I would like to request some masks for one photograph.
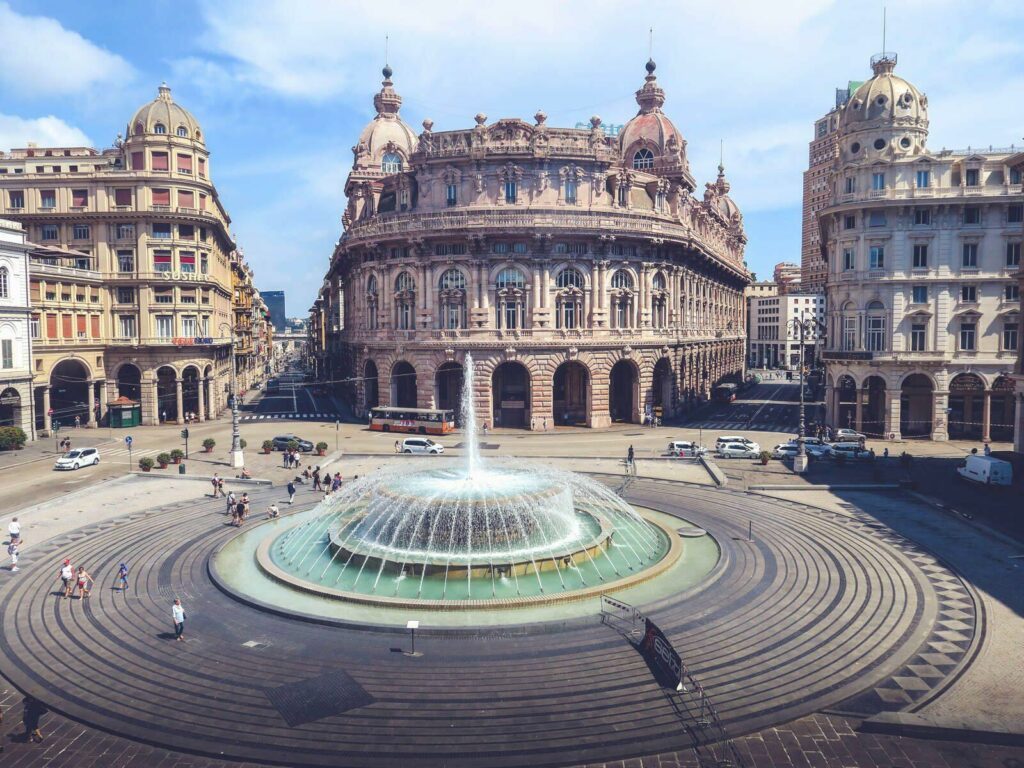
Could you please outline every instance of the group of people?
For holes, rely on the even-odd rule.
[[[71,565],[71,560],[66,558],[60,567],[59,574],[62,584],[62,590],[61,595],[63,599],[70,599],[76,594],[80,600],[89,598],[94,582],[93,577],[85,570],[84,566],[78,566],[77,570]]]
[[[64,437],[59,442],[59,448],[61,453],[66,453],[71,450],[71,437]]]
[[[232,517],[231,526],[240,527],[244,521],[249,515],[251,503],[247,492],[243,492],[240,497],[236,497],[235,492],[231,491],[226,495],[227,513]]]
[[[298,449],[285,449],[283,452],[283,466],[286,468],[291,468],[298,469],[301,465],[301,457]]]

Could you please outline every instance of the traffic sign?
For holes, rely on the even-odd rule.
[[[131,446],[133,442],[133,438],[129,435],[125,436],[124,441],[125,442],[127,446]]]

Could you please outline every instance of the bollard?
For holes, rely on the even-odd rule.
[[[182,463],[178,465],[178,471],[179,475],[183,475],[186,474],[186,464]]]

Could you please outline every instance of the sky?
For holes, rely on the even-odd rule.
[[[359,132],[374,115],[372,102],[386,54],[406,121],[419,133],[424,117],[434,119],[434,131],[472,127],[474,114],[528,119],[542,108],[553,126],[572,126],[596,114],[617,125],[636,114],[634,91],[641,86],[650,49],[667,99],[664,110],[687,139],[691,168],[700,185],[716,178],[720,141],[733,196],[745,216],[748,267],[762,279],[770,276],[775,262],[800,260],[802,178],[814,122],[834,106],[834,88],[870,77],[869,58],[882,49],[883,0],[585,0],[521,0],[503,4],[475,0],[363,2],[344,0],[180,0],[174,3],[0,0],[0,150],[28,143],[109,147],[138,107],[154,98],[160,81],[168,81],[176,101],[195,115],[206,133],[211,175],[232,218],[232,229],[263,290],[285,290],[288,316],[304,316],[315,297],[341,229],[344,183]],[[1024,4],[1018,0],[886,0],[886,48],[899,54],[898,72],[929,96],[930,148],[1024,144]]]

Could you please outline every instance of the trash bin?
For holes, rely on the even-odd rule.
[[[182,475],[186,474],[186,466],[183,462],[178,465],[178,472],[181,476]]]

